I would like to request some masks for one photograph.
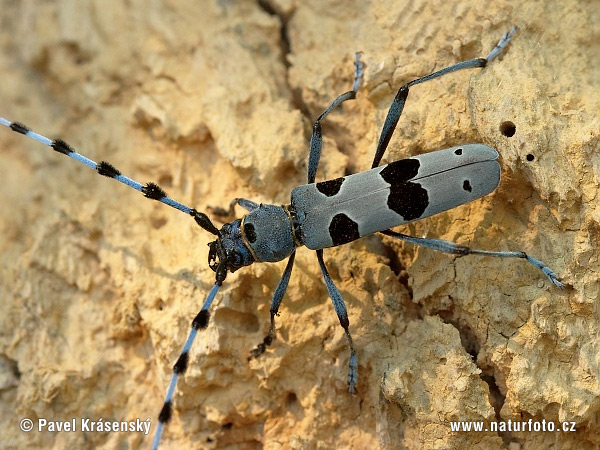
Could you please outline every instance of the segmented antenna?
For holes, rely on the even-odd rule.
[[[177,361],[173,367],[173,371],[166,395],[164,403],[159,415],[159,422],[155,432],[152,447],[153,450],[158,449],[164,425],[169,422],[172,416],[172,401],[176,386],[179,376],[184,374],[187,369],[189,361],[189,352],[192,346],[198,331],[207,328],[210,317],[209,309],[220,287],[220,283],[216,282],[206,299],[202,308],[196,317],[192,322],[192,326],[181,353]]]
[[[98,163],[76,152],[71,146],[61,139],[52,140],[32,131],[26,126],[18,122],[12,122],[0,116],[0,123],[18,133],[22,134],[50,147],[57,152],[65,155],[91,168],[103,176],[114,179],[140,192],[147,198],[159,201],[193,217],[198,225],[213,234],[219,236],[219,231],[210,220],[207,215],[176,201],[168,196],[160,186],[151,182],[143,185],[125,176],[111,164],[105,161]],[[209,309],[227,273],[226,265],[220,265],[216,268],[217,276],[216,282],[206,299],[201,310],[193,320],[190,332],[179,357],[173,368],[173,372],[166,394],[164,404],[159,416],[159,421],[154,436],[152,449],[158,448],[164,425],[171,420],[172,412],[172,402],[178,378],[185,372],[188,366],[189,354],[198,331],[207,328],[210,318]]]
[[[169,197],[161,187],[154,183],[150,182],[143,185],[132,179],[124,175],[111,164],[105,161],[98,163],[76,152],[71,146],[61,139],[52,140],[31,130],[26,126],[18,122],[12,122],[4,118],[0,117],[0,124],[5,126],[18,133],[22,134],[43,144],[51,148],[57,152],[65,155],[87,166],[103,176],[114,179],[140,192],[147,198],[159,201],[180,211],[193,217],[198,225],[212,234],[218,235],[219,231],[210,220],[207,215],[185,205]]]

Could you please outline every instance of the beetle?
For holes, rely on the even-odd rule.
[[[328,272],[323,257],[323,249],[348,243],[376,232],[446,253],[459,255],[476,254],[489,256],[525,259],[541,270],[554,285],[563,288],[555,273],[545,264],[523,252],[478,250],[442,240],[411,237],[389,229],[395,226],[422,219],[480,198],[494,191],[500,182],[500,169],[497,150],[480,143],[466,144],[411,157],[379,166],[404,108],[410,87],[460,70],[484,67],[504,49],[517,31],[516,27],[505,34],[487,57],[463,61],[409,82],[400,87],[387,113],[370,170],[322,182],[315,182],[322,148],[322,122],[330,112],[344,102],[355,98],[363,76],[363,66],[358,53],[355,60],[355,75],[352,89],[336,98],[314,123],[310,143],[307,183],[292,189],[290,205],[259,204],[243,198],[233,199],[228,210],[213,207],[213,215],[225,217],[232,216],[236,205],[249,211],[245,216],[223,224],[219,230],[208,216],[173,199],[155,183],[142,184],[122,174],[116,167],[105,161],[97,163],[80,154],[61,139],[52,140],[31,130],[23,124],[0,117],[0,124],[37,141],[93,169],[100,175],[117,180],[140,192],[146,197],[163,203],[191,216],[199,226],[217,238],[209,244],[208,265],[215,273],[215,282],[197,316],[193,319],[190,332],[175,364],[153,441],[153,449],[158,447],[164,426],[171,419],[173,398],[178,378],[187,370],[190,351],[198,331],[207,328],[210,318],[210,307],[227,275],[254,263],[289,260],[271,299],[269,330],[263,341],[250,351],[249,359],[260,356],[275,339],[275,318],[288,285],[293,267],[296,249],[302,246],[315,250],[322,275],[340,323],[346,335],[350,351],[348,379],[349,392],[355,395],[358,378],[358,364],[344,301]]]

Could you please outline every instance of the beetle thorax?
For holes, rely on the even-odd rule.
[[[283,260],[289,256],[300,244],[295,237],[295,231],[293,223],[293,216],[288,207],[262,204],[260,206],[249,213],[242,219],[241,226],[241,235],[245,242],[255,261],[260,262],[275,262]]]

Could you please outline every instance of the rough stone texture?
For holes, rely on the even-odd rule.
[[[345,384],[349,352],[312,253],[302,248],[277,323],[277,340],[261,359],[247,363],[246,356],[268,329],[269,301],[285,263],[256,265],[229,276],[216,302],[210,327],[198,337],[187,373],[177,387],[174,419],[163,436],[166,448],[566,448],[589,449],[600,447],[599,245],[600,121],[600,5],[594,1],[461,2],[457,1],[372,2],[286,1],[49,2],[4,0],[0,2],[0,114],[51,136],[60,136],[92,159],[109,161],[126,174],[141,181],[157,181],[174,197],[203,211],[240,195],[260,202],[287,203],[292,188],[304,182],[311,122],[336,96],[351,87],[354,51],[362,50],[367,72],[358,99],[332,114],[324,126],[324,150],[318,180],[368,168],[388,106],[401,83],[461,60],[485,55],[514,23],[522,28],[507,52],[486,69],[462,72],[413,88],[385,161],[466,142],[483,142],[500,150],[504,177],[498,191],[482,200],[402,229],[414,235],[444,238],[485,249],[522,249],[550,264],[567,286],[562,292],[524,261],[473,257],[455,258],[375,236],[325,252],[329,268],[346,301],[360,365],[359,395],[350,397]],[[23,433],[18,426],[20,418],[117,420],[152,419],[152,434],[172,368],[193,318],[215,278],[206,264],[210,236],[185,216],[89,170],[39,144],[2,128],[0,132],[0,259],[0,448],[135,448],[149,445],[151,438],[140,433]],[[493,432],[451,433],[450,420],[497,420],[577,421],[576,433]],[[508,138],[499,131],[503,122],[514,122],[517,133]]]

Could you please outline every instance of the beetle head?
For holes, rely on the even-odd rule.
[[[216,240],[208,244],[210,248],[209,250],[208,263],[210,268],[216,272],[217,282],[219,283],[224,280],[228,272],[234,272],[242,267],[247,266],[253,263],[254,259],[243,239],[240,229],[241,220],[239,219],[225,225],[218,232]]]

